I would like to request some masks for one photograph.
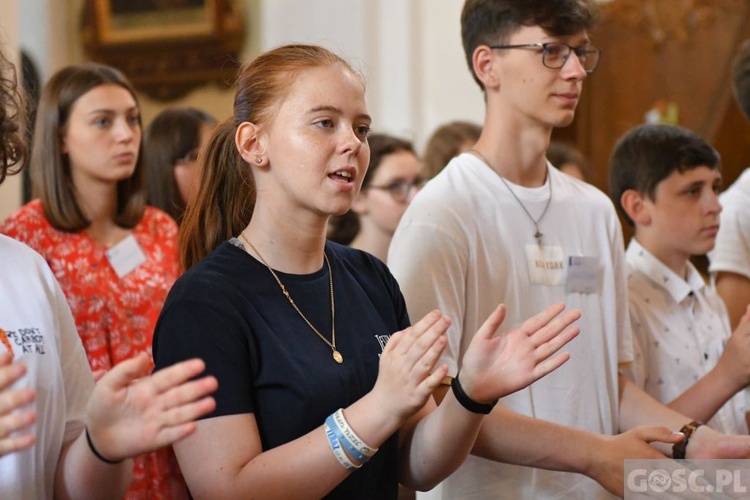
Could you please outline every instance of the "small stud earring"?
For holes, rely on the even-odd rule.
[[[263,161],[264,160],[260,157],[256,157],[255,161],[257,164],[261,164]]]

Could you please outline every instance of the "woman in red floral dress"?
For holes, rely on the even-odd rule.
[[[106,370],[145,351],[150,355],[154,326],[168,291],[179,274],[176,223],[162,211],[145,205],[144,173],[139,160],[142,134],[138,102],[130,83],[116,69],[96,64],[83,64],[65,68],[54,75],[44,90],[39,107],[32,158],[35,194],[39,196],[5,221],[0,231],[29,245],[46,259],[64,291],[93,371]],[[175,487],[179,488],[179,471],[171,472],[170,450],[162,450],[136,458],[132,482],[126,498],[171,498]]]

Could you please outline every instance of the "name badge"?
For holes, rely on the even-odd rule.
[[[596,293],[599,289],[599,282],[598,261],[596,257],[578,256],[570,256],[568,259],[568,269],[566,287],[566,293],[582,293],[587,294]]]
[[[530,280],[531,284],[536,285],[555,286],[564,284],[565,277],[564,254],[562,247],[557,245],[548,245],[528,244],[525,247]]]
[[[139,245],[135,237],[131,234],[118,243],[109,248],[106,252],[107,259],[119,278],[122,278],[134,270],[139,266],[146,261],[146,257]]]

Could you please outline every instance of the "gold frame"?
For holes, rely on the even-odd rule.
[[[217,0],[203,0],[200,6],[176,8],[158,7],[154,1],[154,8],[137,10],[133,12],[121,13],[116,12],[116,0],[95,0],[96,25],[98,32],[98,38],[104,43],[123,43],[172,39],[203,37],[212,36],[218,29]]]
[[[212,82],[229,86],[239,65],[238,55],[245,38],[243,18],[238,0],[203,0],[199,6],[174,8],[145,5],[131,9],[134,4],[121,0],[129,12],[118,12],[114,0],[86,0],[81,31],[84,50],[89,59],[116,67],[124,72],[136,88],[159,100],[172,100],[180,97],[199,85]]]

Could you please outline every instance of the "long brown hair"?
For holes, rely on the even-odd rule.
[[[164,110],[151,121],[143,136],[143,162],[147,183],[147,203],[163,210],[179,223],[183,218],[186,205],[180,194],[174,172],[177,163],[200,147],[201,129],[204,125],[213,126],[217,121],[209,114],[193,107],[172,107]]]
[[[73,106],[79,98],[94,88],[106,84],[115,84],[127,90],[138,106],[138,102],[134,89],[124,75],[115,68],[95,63],[84,63],[66,67],[54,74],[43,90],[38,109],[31,160],[32,183],[34,195],[40,198],[45,216],[52,226],[61,231],[74,232],[87,228],[90,224],[76,200],[76,193],[68,157],[61,150],[61,139]],[[125,228],[132,228],[140,222],[144,213],[146,196],[144,187],[141,142],[135,170],[130,178],[119,181],[117,187],[117,208],[114,223]]]
[[[254,208],[256,193],[251,168],[241,157],[235,145],[235,133],[240,123],[247,122],[262,125],[269,124],[280,101],[286,97],[296,75],[302,70],[327,65],[342,64],[354,74],[360,74],[341,58],[323,47],[311,45],[293,44],[279,47],[261,54],[241,68],[238,76],[232,116],[215,128],[199,159],[201,170],[199,187],[195,202],[189,205],[180,228],[180,259],[183,269],[187,270],[223,242],[242,231],[248,224]]]

